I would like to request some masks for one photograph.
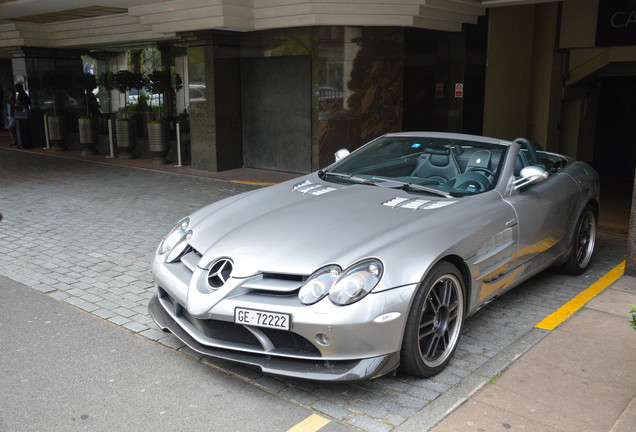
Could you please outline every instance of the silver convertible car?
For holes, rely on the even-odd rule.
[[[216,202],[180,220],[158,246],[152,267],[157,289],[148,310],[161,329],[171,332],[198,353],[258,367],[265,373],[315,380],[348,381],[374,378],[398,369],[421,378],[433,375],[445,368],[458,345],[464,320],[496,297],[550,266],[561,266],[564,271],[578,275],[588,267],[594,248],[598,215],[599,181],[597,173],[585,163],[544,151],[526,139],[511,141],[457,134],[433,133],[400,133],[383,135],[351,153],[340,150],[333,165],[300,178]]]

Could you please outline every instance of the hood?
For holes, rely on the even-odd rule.
[[[221,257],[229,257],[234,263],[234,277],[247,277],[262,272],[308,275],[326,264],[339,264],[344,268],[361,259],[372,256],[382,259],[381,251],[387,246],[442,225],[451,211],[455,213],[466,199],[449,199],[427,194],[412,194],[400,190],[368,185],[331,183],[322,181],[317,175],[313,174],[301,178],[227,199],[211,205],[193,214],[191,226],[193,233],[190,244],[204,255],[198,266],[205,268],[213,261]]]

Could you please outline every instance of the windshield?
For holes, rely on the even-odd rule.
[[[506,146],[476,141],[434,137],[422,137],[386,136],[373,141],[334,165],[327,171],[322,172],[324,180],[339,182],[351,182],[401,188],[414,193],[434,193],[444,196],[461,196],[477,194],[490,190],[495,186],[502,168],[507,148]]]

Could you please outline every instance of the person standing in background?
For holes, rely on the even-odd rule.
[[[20,83],[15,84],[16,100],[14,116],[17,121],[17,147],[21,149],[28,149],[32,147],[31,138],[30,122],[28,118],[31,104],[30,100],[24,89],[23,85]]]
[[[14,116],[16,101],[16,94],[14,89],[10,87],[9,92],[9,97],[7,105],[7,111],[8,129],[10,134],[11,140],[10,146],[16,146],[17,140],[17,132],[16,128],[17,124]]]

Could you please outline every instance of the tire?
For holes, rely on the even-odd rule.
[[[579,275],[586,271],[589,265],[594,250],[597,227],[597,221],[596,214],[592,206],[587,205],[578,218],[571,249],[569,257],[563,266],[563,271],[572,275]]]
[[[449,362],[459,342],[463,323],[465,290],[460,272],[455,266],[444,260],[435,265],[421,283],[417,291],[407,319],[401,351],[401,360],[400,369],[408,374],[420,377],[428,377],[439,373]]]

